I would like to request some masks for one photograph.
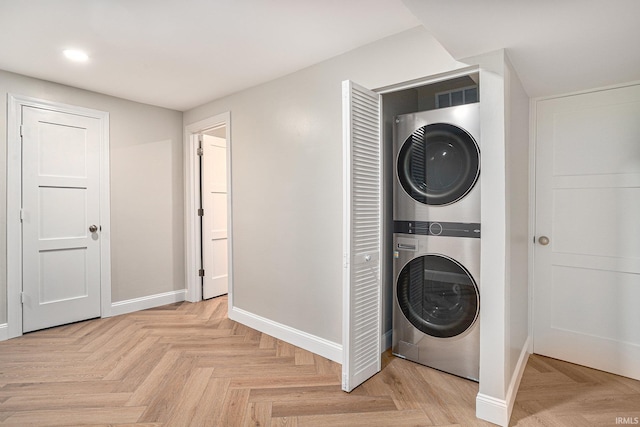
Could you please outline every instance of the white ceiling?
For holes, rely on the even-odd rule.
[[[504,47],[529,96],[534,97],[560,94],[621,83],[640,80],[640,1],[636,0],[457,0],[453,1],[433,0],[404,0],[404,2],[443,46],[458,60]]]
[[[220,97],[290,73],[371,42],[419,25],[419,21],[406,9],[400,0],[0,0],[0,69],[137,101],[183,111]],[[91,60],[85,64],[69,63],[60,53],[67,48],[85,49]]]
[[[212,100],[290,73],[371,42],[416,26],[422,23],[457,60],[505,47],[530,97],[556,94],[640,79],[640,23],[640,0],[233,0],[0,0],[0,69],[146,103],[184,111]],[[60,52],[69,47],[85,49],[92,58],[83,64],[69,63]]]

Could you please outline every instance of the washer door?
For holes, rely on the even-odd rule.
[[[463,129],[447,123],[435,123],[418,128],[403,144],[398,156],[397,169],[399,181],[408,195],[418,202],[429,205],[446,205],[455,202],[465,196],[474,187],[479,175],[479,148],[472,136]]]
[[[445,338],[455,337],[464,333],[473,325],[479,313],[479,292],[475,282],[467,270],[454,260],[440,255],[424,255],[410,261],[402,270],[399,275],[397,285],[397,299],[399,306],[407,320],[416,328],[426,334],[434,337]]]

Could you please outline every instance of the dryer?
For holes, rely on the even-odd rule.
[[[395,182],[394,187],[394,220],[409,220],[451,222],[480,222],[480,138],[479,103],[473,103],[458,106],[396,116],[394,127]]]
[[[394,259],[393,354],[397,356],[453,374],[477,381],[479,377],[480,247],[480,223],[462,223],[414,221],[395,221],[394,248]]]

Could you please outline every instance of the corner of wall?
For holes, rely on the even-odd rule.
[[[526,365],[529,356],[530,336],[523,345],[515,370],[511,378],[505,399],[499,399],[479,392],[476,398],[476,417],[501,426],[508,427],[515,402],[518,390]]]
[[[483,144],[483,185],[488,191],[483,191],[482,215],[483,233],[483,254],[492,254],[491,258],[483,255],[481,280],[483,296],[481,334],[480,391],[476,398],[476,417],[503,426],[508,425],[518,389],[526,364],[531,346],[528,331],[528,313],[524,307],[525,319],[511,319],[513,308],[522,313],[522,298],[527,298],[528,285],[522,286],[527,280],[526,256],[521,255],[526,252],[528,219],[521,220],[514,229],[511,223],[514,217],[513,203],[521,203],[520,199],[513,196],[523,188],[528,188],[528,176],[520,176],[517,183],[510,183],[509,166],[513,133],[510,127],[512,119],[517,119],[520,127],[524,111],[511,112],[511,79],[518,79],[513,73],[504,48],[461,60],[470,65],[480,65],[481,103],[488,107],[483,109],[482,120],[482,141],[490,141]],[[517,137],[521,139],[523,134],[528,134],[528,129],[518,129]],[[518,160],[529,162],[518,147]],[[515,274],[516,283],[522,284],[516,289],[512,289]],[[514,326],[511,320],[518,320]]]
[[[517,395],[517,394],[528,359],[530,352],[529,352],[531,337],[527,337],[527,339],[523,345],[508,387],[506,399],[508,420],[510,419]]]
[[[502,75],[504,70],[506,54],[504,49],[496,50],[458,60],[462,63],[470,65],[478,65],[486,71],[497,72]]]
[[[383,352],[392,347],[392,330],[387,330],[389,331],[384,332],[381,337],[382,349]]]
[[[530,336],[523,346],[514,372],[511,378],[505,399],[499,399],[479,392],[476,398],[476,417],[483,420],[505,427],[509,426],[509,423],[515,402],[517,393],[526,365],[529,356]]]
[[[507,402],[504,400],[498,399],[478,392],[476,399],[476,417],[483,420],[496,424],[500,426],[507,427],[509,422],[509,412]]]

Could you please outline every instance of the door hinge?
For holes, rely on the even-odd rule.
[[[24,217],[24,210],[22,209],[20,209],[19,216],[20,221],[22,224]]]
[[[198,156],[203,156],[203,149],[202,145],[203,141],[203,136],[202,134],[198,134],[198,147],[196,152]]]
[[[197,212],[197,215],[201,217],[204,216],[204,210],[203,208],[199,208]]]
[[[199,273],[199,277],[204,277],[205,275],[205,271],[204,269],[200,269],[198,273]]]
[[[20,300],[23,305],[25,302],[25,296],[24,292],[21,292],[20,295]]]
[[[19,129],[20,137],[23,137],[24,135],[24,131],[23,133],[24,126],[22,125],[20,125]]]

